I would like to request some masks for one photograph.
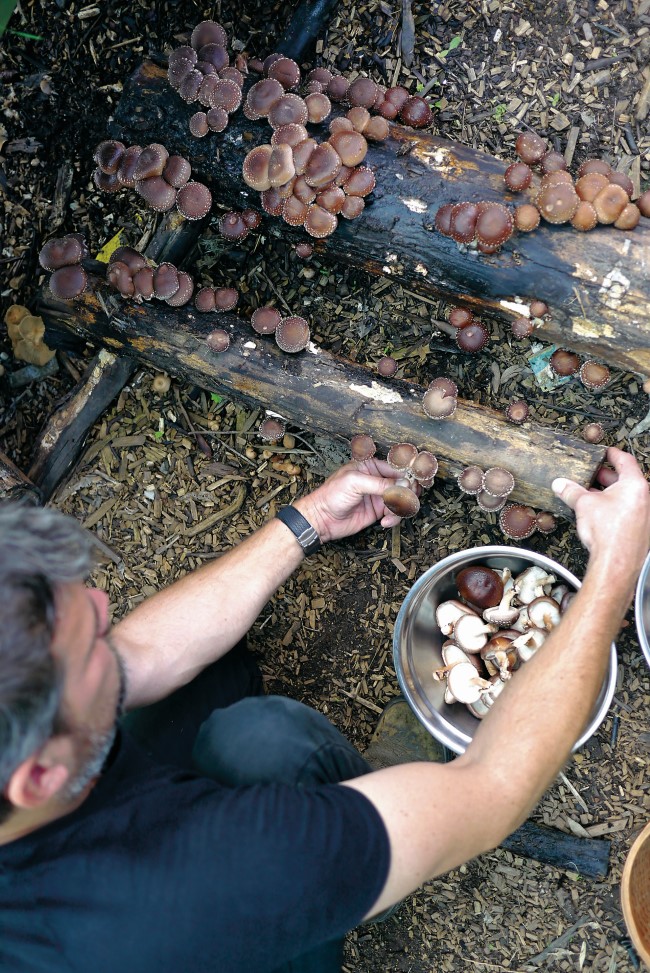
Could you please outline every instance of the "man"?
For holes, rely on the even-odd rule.
[[[569,480],[555,480],[553,490],[576,512],[577,530],[590,555],[584,582],[559,626],[507,687],[464,755],[446,764],[420,761],[373,771],[323,716],[293,701],[260,696],[259,676],[240,642],[265,603],[319,541],[344,538],[378,520],[387,528],[398,519],[385,509],[381,497],[396,475],[385,463],[349,464],[231,551],[144,602],[110,631],[106,595],[81,583],[91,567],[88,544],[76,523],[57,513],[6,505],[0,509],[0,805],[0,969],[8,971],[218,973],[333,973],[340,968],[340,946],[347,929],[388,909],[424,882],[495,846],[523,821],[565,762],[592,709],[607,666],[609,648],[632,598],[635,582],[650,544],[650,498],[647,484],[633,457],[616,449],[608,450],[619,480],[603,491],[588,491]],[[116,724],[123,705],[135,711],[127,720],[142,746]]]

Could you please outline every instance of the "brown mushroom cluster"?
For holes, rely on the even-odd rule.
[[[194,305],[197,311],[204,313],[215,312],[220,313],[232,310],[237,305],[239,298],[239,293],[235,288],[227,287],[219,287],[215,288],[210,285],[205,285],[197,290],[194,300]]]
[[[227,127],[230,115],[238,109],[242,101],[242,88],[247,70],[246,59],[239,55],[235,57],[235,64],[231,65],[227,47],[228,39],[224,27],[213,21],[203,21],[196,26],[192,32],[189,45],[183,45],[172,50],[168,56],[168,81],[186,103],[191,104],[198,102],[202,107],[190,118],[189,127],[191,134],[198,138],[204,137],[210,132],[223,132]]]
[[[560,621],[574,593],[566,584],[558,583],[555,575],[547,573],[543,567],[533,564],[514,578],[509,568],[499,570],[476,563],[462,569],[455,578],[458,596],[440,603],[436,610],[436,623],[444,639],[441,651],[443,665],[433,671],[434,680],[445,682],[444,701],[449,704],[463,703],[478,720],[485,716],[514,672],[534,655]]]
[[[433,484],[438,468],[438,460],[429,450],[419,450],[415,445],[408,443],[398,443],[391,446],[387,455],[387,462],[394,469],[402,474],[395,482],[384,491],[383,502],[390,511],[403,518],[415,517],[420,508],[420,502],[415,489],[416,482],[421,488],[428,488]]]
[[[48,363],[55,356],[55,351],[48,348],[44,340],[45,326],[43,319],[39,316],[32,315],[28,308],[21,305],[13,304],[7,309],[4,318],[13,352],[15,358],[33,365],[42,366]]]
[[[463,201],[455,204],[445,204],[438,209],[435,218],[436,229],[444,235],[450,237],[457,243],[470,247],[483,254],[491,254],[497,251],[511,236],[515,228],[513,217],[509,209],[504,204],[488,201],[473,202]]]
[[[273,334],[277,345],[283,351],[290,353],[296,353],[304,350],[308,345],[311,337],[311,333],[309,325],[305,318],[297,315],[283,317],[278,310],[270,306],[264,306],[256,309],[251,318],[251,324],[256,333],[264,335]]]
[[[246,238],[251,231],[258,228],[261,223],[261,215],[258,211],[248,208],[242,211],[237,211],[233,210],[224,214],[219,218],[218,225],[219,234],[226,240],[230,242],[239,242]]]
[[[457,306],[451,308],[448,315],[448,323],[441,321],[436,321],[437,327],[454,337],[456,344],[461,350],[472,353],[478,352],[488,343],[490,336],[486,327],[482,321],[474,316],[469,309]]]
[[[39,254],[39,262],[42,268],[52,272],[48,282],[48,286],[52,294],[56,299],[64,301],[71,301],[82,295],[86,291],[88,284],[88,276],[81,262],[89,255],[83,234],[73,233],[60,238],[51,239],[42,248]]]
[[[441,375],[430,382],[423,397],[422,404],[425,414],[429,417],[437,420],[450,417],[456,412],[457,406],[458,387],[453,381]]]
[[[591,391],[601,391],[608,385],[611,379],[610,369],[605,365],[593,359],[583,360],[574,352],[564,349],[558,348],[551,355],[549,361],[549,367],[552,373],[559,377],[568,377],[576,374],[584,386]]]
[[[515,480],[511,472],[501,467],[493,467],[485,471],[477,465],[471,465],[462,470],[456,479],[459,488],[462,492],[475,497],[478,505],[483,511],[500,511],[505,505],[508,497],[514,488]]]
[[[133,299],[138,302],[146,301],[155,298],[175,307],[183,306],[191,300],[194,290],[194,282],[191,276],[168,262],[162,262],[156,266],[138,251],[128,246],[117,247],[111,256],[106,275],[107,282],[124,297]]]
[[[168,150],[161,143],[152,143],[144,147],[134,145],[127,147],[121,142],[114,140],[105,140],[96,146],[93,157],[97,165],[93,175],[94,183],[100,191],[111,193],[127,188],[134,189],[150,208],[158,212],[167,212],[175,207],[188,220],[203,219],[209,212],[212,205],[212,196],[206,185],[190,179],[192,166],[183,156],[169,154]]]

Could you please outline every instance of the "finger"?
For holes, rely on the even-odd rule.
[[[588,492],[584,487],[571,480],[563,478],[556,478],[551,485],[553,492],[568,506],[572,509],[574,509],[580,497]]]
[[[375,470],[369,470],[369,472],[376,472],[378,475],[386,477],[393,480],[401,475],[399,471],[396,470],[385,461],[375,457],[371,461],[367,461],[368,467],[371,463]]]
[[[617,472],[612,468],[605,466],[601,466],[598,470],[596,476],[596,481],[605,488],[612,485],[613,483],[617,482],[619,477]]]
[[[617,473],[621,474],[624,473],[641,472],[638,464],[635,458],[629,453],[616,447],[609,447],[607,451],[607,461],[613,466]]]

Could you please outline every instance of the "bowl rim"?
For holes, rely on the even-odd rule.
[[[636,586],[634,612],[638,640],[647,664],[650,667],[650,633],[646,633],[643,624],[643,603],[645,599],[645,593],[646,583],[650,581],[650,552],[649,552],[640,573]]]
[[[421,696],[408,679],[402,660],[403,654],[403,634],[409,609],[420,593],[427,586],[432,575],[443,569],[445,573],[462,561],[500,557],[523,558],[548,569],[560,576],[562,580],[571,584],[578,590],[582,583],[568,568],[547,556],[531,550],[504,545],[484,545],[455,552],[436,562],[412,585],[402,603],[395,623],[393,637],[393,661],[400,688],[416,716],[431,734],[456,754],[462,754],[473,738],[447,721],[448,731],[444,725],[446,721],[442,719],[442,727],[428,717],[420,704]],[[603,698],[578,739],[572,748],[572,752],[576,751],[594,734],[605,718],[612,702],[616,687],[617,671],[617,657],[616,644],[612,642],[610,648],[609,666],[605,677]]]

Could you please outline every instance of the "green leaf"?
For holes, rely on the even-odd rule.
[[[425,87],[423,83],[418,83],[416,86],[416,92],[418,92],[418,93],[424,90],[424,86]]]
[[[449,45],[448,51],[452,51],[460,45],[463,39],[459,36],[455,36],[451,41]]]
[[[210,397],[213,403],[217,404],[221,403],[222,399],[222,397],[218,394],[214,392],[210,394]]]
[[[163,430],[159,429],[154,432],[154,439],[159,442],[162,438],[164,434]]]
[[[443,102],[442,98],[441,100],[438,101],[434,103],[434,107],[438,108],[438,109],[442,108]]]

